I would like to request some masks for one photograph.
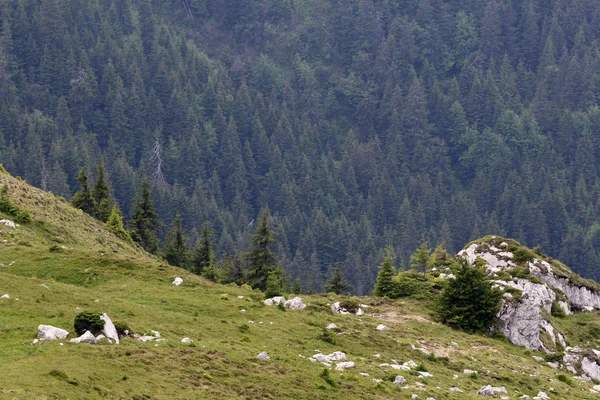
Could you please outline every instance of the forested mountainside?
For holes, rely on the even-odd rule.
[[[529,246],[541,245],[545,252],[564,261],[582,275],[598,279],[600,173],[600,3],[596,1],[536,0],[396,0],[0,0],[0,160],[13,175],[21,175],[30,183],[68,198],[78,189],[77,173],[84,166],[92,179],[103,160],[114,197],[128,218],[134,195],[144,175],[152,179],[152,191],[164,232],[179,212],[192,245],[206,220],[211,224],[218,253],[237,254],[246,250],[260,209],[269,206],[279,242],[278,254],[288,274],[319,291],[333,263],[340,262],[356,293],[370,292],[386,245],[391,245],[405,265],[422,238],[433,244],[444,242],[454,252],[469,240],[487,234],[510,236]]]

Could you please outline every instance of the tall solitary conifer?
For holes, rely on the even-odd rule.
[[[136,196],[133,207],[132,218],[130,222],[130,234],[133,240],[142,246],[146,251],[156,254],[158,248],[158,240],[156,236],[158,229],[158,215],[154,207],[150,191],[149,182],[145,178],[141,185],[140,190]]]
[[[111,214],[111,202],[110,187],[106,181],[103,163],[100,163],[98,167],[98,175],[94,186],[91,192],[93,198],[96,205],[95,217],[105,223],[109,218]]]
[[[181,218],[178,214],[168,235],[165,241],[164,254],[165,259],[172,265],[184,268],[188,266],[189,262],[189,250],[186,244],[185,236],[183,231]]]
[[[88,182],[88,177],[85,168],[81,168],[77,178],[81,190],[74,195],[71,201],[73,206],[82,210],[86,213],[90,215],[94,215],[96,210],[96,205],[93,197],[89,189]]]
[[[389,297],[393,297],[394,287],[393,278],[396,274],[395,268],[393,264],[392,252],[389,246],[386,250],[386,254],[384,260],[380,266],[380,267],[373,293],[374,296],[384,297],[385,296]]]
[[[195,251],[193,260],[194,272],[197,274],[205,276],[207,279],[215,281],[217,277],[216,269],[215,256],[211,239],[212,233],[207,223],[205,223],[202,228],[202,236],[199,247]]]
[[[264,291],[267,285],[267,279],[270,273],[279,268],[279,261],[275,253],[271,249],[276,243],[273,232],[270,227],[268,210],[265,209],[261,214],[259,225],[252,238],[251,247],[250,251],[246,254],[246,258],[248,265],[247,281],[253,288],[257,288]]]
[[[325,290],[328,292],[332,292],[338,294],[342,294],[347,293],[351,289],[351,285],[348,281],[344,279],[342,269],[340,265],[336,264],[333,269],[330,278],[325,286]]]

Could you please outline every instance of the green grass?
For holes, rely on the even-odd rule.
[[[114,237],[98,223],[50,195],[31,188],[2,174],[0,179],[10,179],[10,186],[20,197],[12,200],[32,213],[33,221],[14,230],[0,226],[0,263],[12,266],[0,269],[0,294],[9,293],[11,300],[0,300],[0,399],[267,399],[409,399],[414,392],[421,398],[452,399],[478,399],[477,390],[483,385],[505,386],[512,398],[554,388],[553,399],[586,399],[592,384],[557,377],[558,372],[533,360],[529,351],[511,345],[504,340],[468,335],[434,322],[431,317],[432,301],[409,299],[391,301],[366,297],[358,300],[371,306],[366,317],[332,314],[327,304],[346,298],[327,294],[302,297],[308,306],[305,310],[283,312],[276,307],[265,307],[255,293],[243,287],[218,285],[171,266]],[[82,311],[106,312],[113,320],[123,322],[140,335],[153,329],[160,332],[165,341],[141,343],[125,337],[120,345],[68,344],[73,335],[73,319]],[[325,353],[341,350],[357,365],[353,370],[324,372],[324,365],[307,360],[318,349]],[[576,332],[579,323],[595,328],[599,323],[594,315],[580,314],[557,322],[573,341],[590,339]],[[48,324],[69,330],[71,334],[67,340],[33,344],[38,324]],[[378,364],[412,360],[434,377],[419,378],[417,371],[396,371]],[[334,322],[343,334],[336,335],[333,343],[321,340],[323,327]],[[397,373],[406,377],[408,389],[399,388],[390,382]],[[257,360],[256,355],[266,350],[272,358],[268,361]],[[175,276],[181,276],[185,281],[179,288],[170,284]],[[466,368],[479,371],[475,378],[461,373]],[[433,356],[412,349],[412,345],[429,349]],[[382,322],[389,327],[388,331],[376,331],[376,326]],[[193,345],[179,343],[183,337],[192,338]],[[448,392],[449,388],[459,386],[465,393]],[[49,251],[51,244],[58,244],[63,251]]]

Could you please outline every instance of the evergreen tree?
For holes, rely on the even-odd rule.
[[[98,167],[98,175],[95,183],[92,189],[91,194],[96,205],[95,217],[103,222],[107,221],[111,214],[111,202],[110,187],[105,179],[105,172],[103,163],[100,163]]]
[[[411,268],[418,272],[422,273],[425,278],[427,273],[429,268],[430,250],[428,247],[426,242],[422,241],[416,251],[412,254],[410,258],[410,262]]]
[[[131,238],[147,251],[155,254],[158,249],[158,240],[156,234],[158,230],[158,215],[155,210],[153,202],[151,198],[149,183],[145,178],[141,184],[138,194],[136,195],[133,207],[132,218],[129,224]]]
[[[71,202],[74,207],[82,210],[86,213],[90,215],[95,215],[97,209],[96,204],[94,198],[91,193],[88,186],[88,177],[84,167],[82,168],[79,173],[77,177],[80,187],[80,191],[75,194],[72,199]]]
[[[443,289],[439,301],[439,314],[442,322],[455,328],[470,332],[486,332],[494,321],[500,306],[501,292],[491,288],[492,283],[485,280],[485,273],[483,268],[469,266],[464,263],[456,274],[456,278],[449,280],[448,285]]]
[[[284,294],[283,279],[284,272],[281,268],[277,268],[269,273],[266,281],[265,298],[271,298],[275,296],[281,296]]]
[[[342,269],[340,265],[336,264],[333,268],[329,279],[325,286],[325,290],[339,295],[348,293],[352,287],[350,283],[344,278]]]
[[[290,288],[290,292],[294,294],[300,295],[304,293],[304,289],[299,277],[297,277],[294,281],[294,282]]]
[[[190,260],[189,249],[186,244],[185,235],[183,231],[181,218],[179,214],[178,214],[165,241],[163,252],[164,257],[169,264],[183,268],[187,268]]]
[[[193,259],[194,272],[199,275],[202,275],[208,279],[213,281],[217,281],[217,274],[215,258],[212,240],[211,242],[212,233],[207,223],[205,223],[202,228],[202,234],[199,245],[195,251]]]
[[[246,253],[247,269],[247,281],[253,288],[257,288],[264,291],[266,288],[267,279],[270,273],[279,268],[279,261],[277,255],[271,250],[277,242],[274,237],[274,233],[271,229],[268,209],[264,209],[261,214],[259,224],[252,238],[250,251]]]
[[[385,257],[383,263],[380,265],[376,284],[373,290],[373,295],[380,297],[388,297],[392,298],[396,296],[394,296],[395,287],[393,279],[396,274],[396,270],[393,264],[392,249],[391,247],[387,247]]]
[[[123,221],[123,217],[121,211],[116,203],[112,207],[111,213],[109,217],[106,222],[106,226],[107,226],[109,230],[118,236],[127,241],[131,241],[131,237],[124,227]]]

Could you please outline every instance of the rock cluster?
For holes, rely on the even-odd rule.
[[[267,306],[277,306],[281,303],[283,303],[284,307],[291,310],[302,310],[306,308],[306,306],[300,297],[296,297],[292,299],[286,301],[285,297],[281,296],[277,296],[267,299],[263,303]]]
[[[68,336],[69,332],[63,329],[58,328],[48,325],[38,325],[38,339],[43,340],[51,340],[64,339]]]

